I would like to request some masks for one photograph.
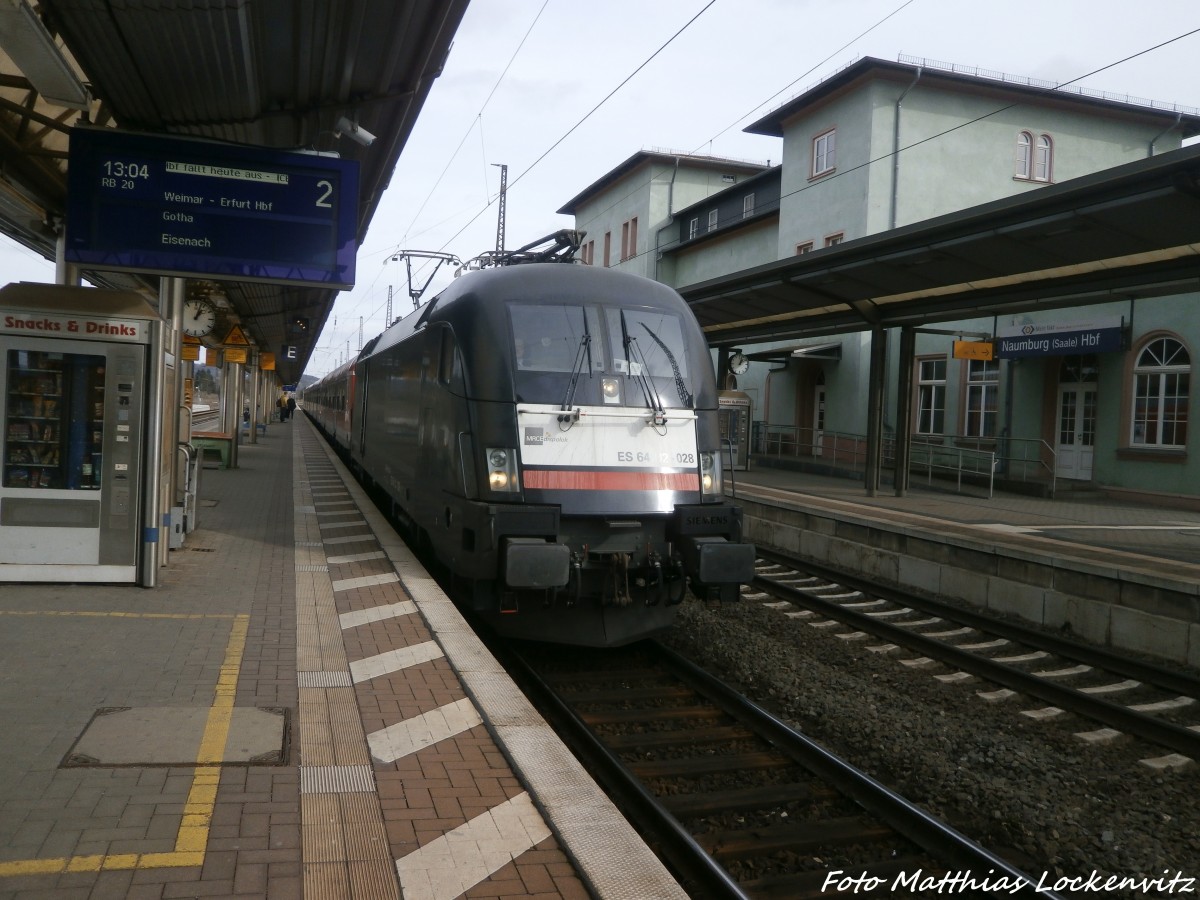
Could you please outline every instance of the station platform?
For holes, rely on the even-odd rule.
[[[158,587],[7,584],[0,589],[0,898],[266,897],[271,898],[683,898],[685,894],[528,703],[304,418],[300,416],[239,447],[237,468],[203,470],[197,526],[161,572]]]
[[[872,496],[868,497],[861,478],[813,474],[766,466],[754,466],[748,471],[733,472],[735,486],[762,487],[859,505],[884,513],[918,517],[953,528],[964,527],[998,535],[1042,537],[1072,545],[1072,552],[1103,555],[1112,550],[1192,564],[1200,563],[1200,512],[1106,498],[1100,491],[1062,487],[1054,499],[997,491],[989,499],[984,488],[967,486],[961,492],[934,482],[932,486],[915,477],[904,497],[897,497],[891,484],[885,484]]]
[[[1087,641],[1200,668],[1200,511],[1108,499],[1101,492],[1063,488],[1051,499],[966,487],[961,492],[915,482],[899,498],[889,484],[869,496],[861,479],[751,464],[750,470],[727,473],[725,487],[746,510],[745,539],[883,581],[914,588],[1071,633]]]

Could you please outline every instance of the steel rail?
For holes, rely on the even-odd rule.
[[[897,833],[948,865],[976,871],[991,871],[993,880],[1004,878],[1018,886],[1011,896],[1062,898],[1047,889],[1035,890],[1036,880],[816,744],[683,657],[655,642],[646,642],[675,675],[696,692],[805,769],[831,785]],[[631,773],[621,761],[518,653],[503,653],[505,669],[516,672],[520,685],[560,732],[566,730],[568,740],[596,777],[661,845],[662,854],[675,871],[702,888],[705,896],[749,898],[740,885]]]
[[[619,806],[660,843],[662,855],[677,874],[702,886],[706,897],[751,900],[734,879],[627,769],[619,758],[607,748],[575,712],[532,668],[519,653],[503,650],[493,645],[491,651],[500,658],[505,669],[516,677],[523,691],[576,753],[582,757],[586,767],[610,794],[615,795]]]
[[[880,620],[758,575],[752,584],[769,587],[775,592],[828,617],[947,663],[989,681],[1046,702],[1172,750],[1193,759],[1200,759],[1200,733],[1049,681],[947,643]],[[922,606],[919,599],[851,577],[831,574],[829,579],[843,585],[917,610],[934,612]],[[1018,630],[1013,639],[1037,647],[1037,636]],[[944,606],[947,620],[956,621],[959,610]],[[993,631],[994,620],[984,619],[978,627],[982,630]],[[799,570],[821,568],[797,561],[790,561]],[[760,558],[768,559],[768,555],[760,552]],[[1071,657],[1064,649],[1062,655]]]
[[[1058,894],[1045,890],[1035,891],[1036,880],[845,761],[831,753],[688,660],[668,648],[657,645],[676,673],[707,698],[715,702],[738,720],[840,790],[901,834],[941,860],[967,869],[994,870],[1002,877],[1023,885],[1010,896],[1060,898]]]
[[[871,582],[861,577],[808,561],[797,559],[759,547],[757,554],[761,559],[801,569],[859,591],[870,592],[877,597],[951,620],[1064,657],[1069,658],[1169,691],[1200,697],[1200,678],[1183,672],[1169,670],[1063,637],[1035,631],[928,597]]]

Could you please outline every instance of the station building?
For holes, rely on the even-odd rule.
[[[1200,131],[1200,110],[1138,98],[1100,93],[904,56],[897,63],[868,57],[847,66],[748,126],[746,131],[782,139],[780,161],[753,162],[658,150],[637,152],[561,207],[587,235],[581,258],[587,264],[616,266],[681,288],[804,253],[836,253],[838,245],[1178,150]],[[918,330],[912,378],[913,466],[939,473],[990,470],[1010,485],[1041,493],[1082,486],[1157,502],[1200,506],[1200,450],[1188,428],[1191,373],[1200,360],[1200,291],[1154,296],[1114,291],[1110,302],[940,323]],[[744,393],[752,405],[753,449],[761,460],[854,470],[864,453],[871,332],[855,332],[738,347],[732,372],[721,366],[723,386]],[[888,340],[883,434],[894,437],[898,406],[898,340]],[[970,341],[989,346],[992,353],[973,351]]]

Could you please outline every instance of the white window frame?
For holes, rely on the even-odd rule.
[[[917,412],[915,433],[922,435],[945,435],[946,390],[947,384],[946,377],[947,359],[943,356],[917,359]]]
[[[1016,144],[1014,166],[1014,178],[1021,180],[1044,182],[1051,182],[1053,177],[1053,140],[1049,134],[1043,133],[1035,136],[1033,132],[1025,130],[1018,133]]]
[[[827,247],[835,246],[841,244],[845,238],[844,232],[839,232],[837,233],[826,236],[824,240],[824,246]]]
[[[719,216],[719,212],[717,209],[713,209],[708,212],[707,221],[707,231],[710,232],[714,231],[718,226]]]
[[[999,360],[975,360],[968,360],[966,392],[966,404],[964,416],[964,436],[985,439],[994,439],[996,435],[999,381]]]
[[[1032,134],[1026,131],[1018,132],[1016,147],[1014,170],[1014,176],[1019,179],[1029,180],[1032,172]]]
[[[813,138],[812,153],[812,176],[816,177],[834,171],[836,167],[836,128],[832,128]]]
[[[1051,181],[1052,174],[1053,144],[1049,134],[1042,134],[1037,137],[1034,147],[1032,179],[1036,181],[1045,182]]]
[[[698,236],[699,230],[699,217],[694,217],[690,219],[688,237],[689,240],[694,239]]]
[[[1134,447],[1179,450],[1186,449],[1190,388],[1191,360],[1186,346],[1176,338],[1161,336],[1149,340],[1138,352],[1134,368],[1130,410],[1130,445]]]
[[[796,255],[801,255],[812,252],[815,246],[813,241],[810,240],[796,244]]]
[[[755,206],[755,194],[752,192],[744,196],[743,201],[742,219],[751,217],[753,215]]]

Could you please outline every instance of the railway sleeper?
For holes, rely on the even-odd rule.
[[[560,695],[571,702],[582,703],[622,703],[633,700],[642,701],[647,700],[692,700],[700,702],[693,689],[676,685],[650,685],[642,688],[630,688],[616,687],[611,689],[585,690],[573,691],[569,689],[560,689]],[[653,716],[654,711],[641,710],[643,719]]]
[[[834,800],[842,796],[831,788],[818,785],[798,784],[784,784],[692,794],[672,795],[660,798],[660,802],[678,819],[696,818],[732,812],[773,808],[795,803],[805,803]]]
[[[655,721],[704,720],[727,719],[727,713],[715,707],[705,706],[701,707],[655,707],[654,716]],[[590,726],[623,724],[633,722],[641,723],[647,720],[645,709],[620,709],[614,710],[583,712],[579,713],[581,719]]]
[[[733,725],[700,729],[690,728],[667,732],[660,731],[606,736],[604,742],[610,749],[617,750],[642,749],[664,749],[679,746],[751,739],[754,734],[743,726]]]
[[[897,833],[890,827],[856,817],[848,817],[797,825],[793,824],[738,830],[723,830],[695,835],[696,841],[718,861],[753,858],[780,851],[807,853],[834,846],[874,843],[897,839]]]
[[[692,777],[757,769],[775,769],[790,765],[792,760],[780,753],[766,751],[758,752],[676,759],[628,762],[626,766],[632,773],[640,778]]]

